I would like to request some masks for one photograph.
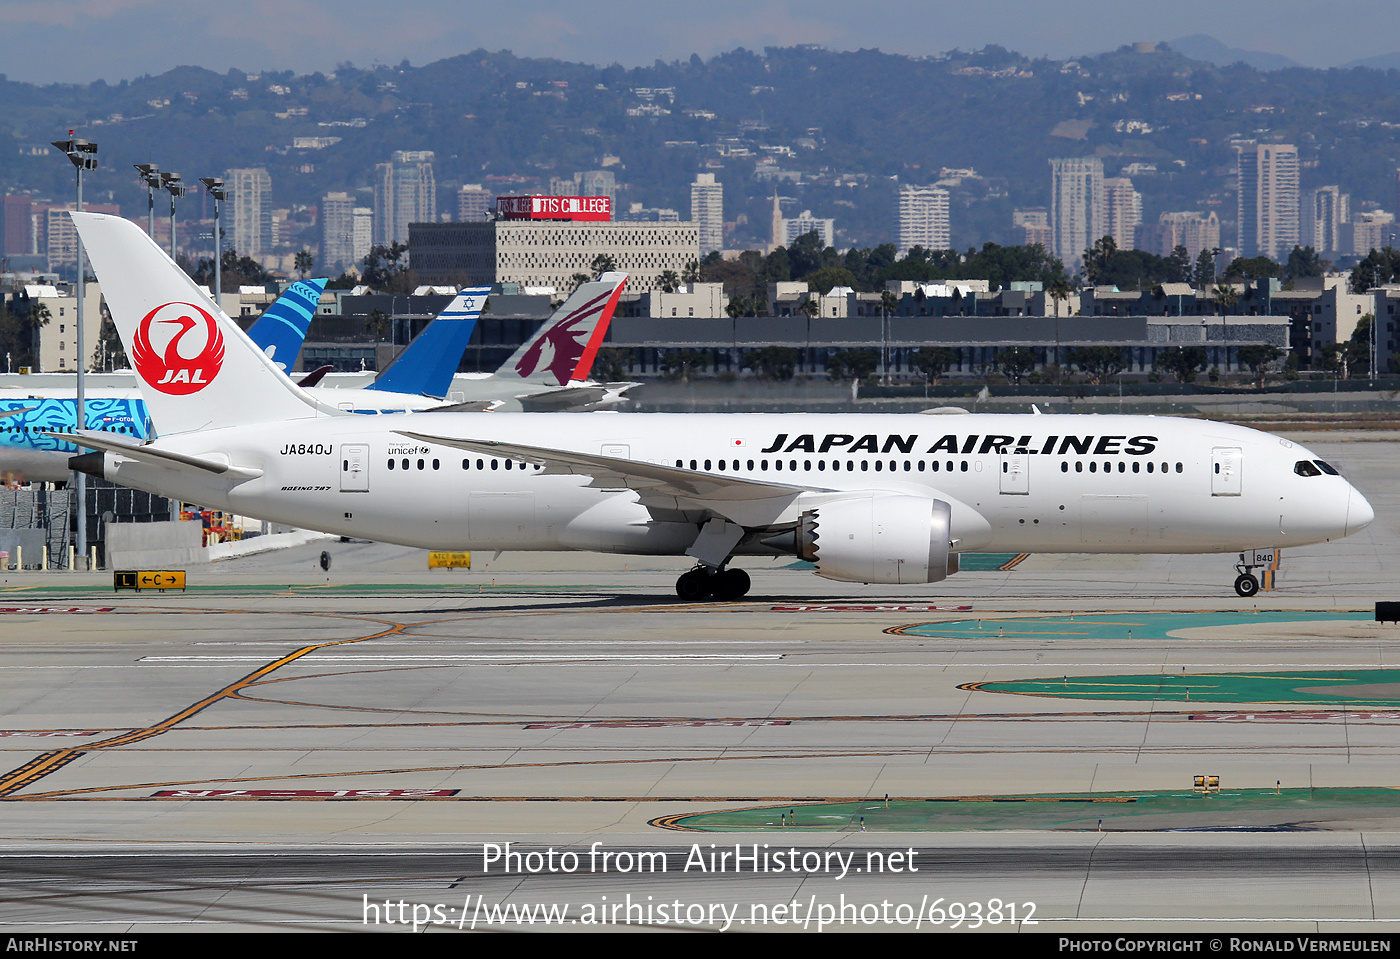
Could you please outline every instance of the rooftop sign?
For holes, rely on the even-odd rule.
[[[611,198],[606,196],[569,197],[533,196],[501,196],[497,198],[497,207],[501,218],[513,220],[611,221]]]

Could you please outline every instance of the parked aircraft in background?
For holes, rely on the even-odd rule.
[[[490,290],[482,286],[463,290],[367,388],[304,387],[303,394],[328,413],[399,413],[454,404],[485,410],[499,408],[568,408],[612,401],[633,383],[597,384],[587,378],[625,282],[625,274],[611,273],[581,286],[496,373],[473,378],[449,397],[449,387]],[[0,414],[11,417],[0,425],[0,480],[28,482],[61,482],[68,478],[67,460],[77,448],[52,436],[77,429],[75,388],[10,391],[0,388]],[[294,283],[247,332],[277,370],[284,370],[279,354],[294,363],[325,280]],[[100,387],[85,391],[87,428],[143,438],[150,437],[146,407],[137,388]]]
[[[817,574],[836,581],[906,585],[938,582],[957,570],[961,552],[1225,553],[1329,541],[1360,530],[1374,518],[1367,500],[1320,458],[1292,442],[1247,428],[1192,420],[1135,416],[844,414],[491,414],[424,412],[405,417],[330,417],[227,320],[137,226],[114,216],[73,214],[124,343],[145,339],[163,346],[135,365],[159,439],[147,444],[123,435],[90,431],[62,436],[96,451],[72,458],[72,467],[140,489],[247,515],[335,533],[433,549],[584,550],[693,557],[698,565],[676,582],[683,599],[738,598],[750,588],[747,573],[727,564],[737,555],[795,556],[814,561]],[[188,334],[191,340],[172,366],[170,344]]]

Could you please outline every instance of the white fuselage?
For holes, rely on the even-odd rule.
[[[122,484],[304,528],[432,549],[586,550],[679,555],[693,544],[706,513],[680,499],[669,508],[618,484],[546,470],[506,458],[411,440],[399,430],[466,440],[492,440],[603,456],[802,488],[741,524],[752,529],[794,522],[806,506],[848,492],[912,493],[950,502],[956,551],[1175,553],[1225,552],[1316,543],[1348,535],[1372,520],[1371,506],[1341,475],[1299,475],[1294,465],[1318,458],[1297,444],[1252,429],[1198,420],[1129,416],[845,414],[525,414],[418,413],[375,417],[324,417],[167,436],[157,442],[164,449],[262,472],[255,480],[169,469],[107,453],[106,475]]]

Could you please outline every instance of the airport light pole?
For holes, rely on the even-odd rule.
[[[207,193],[214,198],[214,225],[213,229],[214,249],[214,303],[222,309],[221,294],[222,231],[220,224],[220,203],[228,198],[228,192],[224,187],[224,182],[221,178],[211,177],[204,177],[199,180],[205,185]]]
[[[79,433],[86,428],[84,371],[85,367],[84,305],[85,295],[85,253],[80,234],[77,234],[76,250],[77,258],[76,317],[76,426]],[[70,139],[63,141],[53,141],[53,145],[66,155],[74,165],[76,177],[76,211],[81,212],[83,208],[82,177],[84,171],[97,169],[97,144],[74,136],[70,129]],[[77,471],[74,475],[78,511],[76,527],[75,554],[83,561],[87,560],[86,487],[86,475]]]
[[[181,176],[176,173],[164,172],[159,174],[163,187],[170,193],[170,255],[173,262],[176,258],[176,248],[175,203],[176,199],[185,196],[187,192],[187,188],[181,184]]]
[[[154,195],[156,191],[162,188],[162,183],[159,169],[153,164],[133,164],[140,175],[140,179],[148,186],[148,235],[154,238]]]

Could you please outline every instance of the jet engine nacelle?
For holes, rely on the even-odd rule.
[[[951,553],[951,506],[946,502],[932,498],[889,493],[875,493],[839,498],[803,513],[796,533],[799,556],[817,564],[817,575],[833,580],[862,583],[911,584],[938,582],[957,569],[957,554]]]

